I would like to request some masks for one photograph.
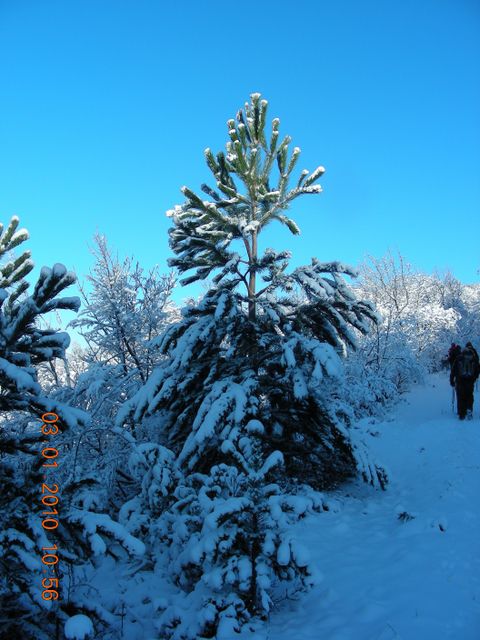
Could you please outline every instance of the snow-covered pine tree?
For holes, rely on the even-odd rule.
[[[58,297],[75,280],[75,276],[58,263],[52,269],[44,267],[31,295],[27,296],[28,284],[23,278],[33,269],[29,251],[25,251],[18,257],[12,257],[13,250],[29,238],[26,229],[18,230],[19,220],[15,216],[5,230],[0,224],[0,259],[10,254],[0,270],[0,480],[2,487],[0,503],[0,637],[5,639],[48,640],[61,637],[61,625],[75,612],[87,613],[97,620],[105,620],[109,615],[99,603],[93,603],[90,593],[72,593],[58,601],[42,599],[42,577],[41,548],[48,545],[47,535],[41,525],[39,493],[44,478],[40,453],[44,436],[40,433],[41,415],[52,411],[59,416],[58,428],[77,432],[89,422],[89,415],[45,393],[38,380],[38,366],[55,358],[64,358],[70,339],[67,333],[41,327],[41,321],[48,312],[64,309],[77,311],[80,303],[77,297]],[[56,531],[62,566],[86,563],[92,554],[105,553],[111,540],[121,544],[131,553],[143,553],[143,545],[105,514],[95,512],[93,483],[89,482],[89,497],[78,486],[62,487],[70,496],[70,503],[64,500],[59,527]],[[62,432],[58,433],[55,445],[61,447]]]
[[[176,584],[187,592],[187,606],[167,605],[159,622],[162,635],[173,638],[228,637],[251,615],[267,615],[272,591],[284,581],[306,586],[310,573],[300,551],[283,537],[281,505],[289,505],[285,487],[292,481],[308,482],[316,488],[330,487],[360,469],[366,480],[384,486],[384,471],[370,465],[329,403],[325,390],[328,379],[342,376],[341,358],[347,344],[355,346],[355,330],[365,333],[376,316],[370,304],[357,301],[341,275],[355,276],[353,269],[339,263],[312,262],[287,274],[289,252],[258,251],[258,236],[275,219],[297,234],[299,228],[284,212],[297,197],[322,191],[316,183],[324,168],[302,172],[293,189],[288,185],[301,150],[295,148],[289,157],[289,136],[279,142],[279,120],[274,118],[269,141],[265,133],[267,102],[254,93],[250,102],[228,124],[230,138],[226,154],[206,152],[206,161],[216,180],[216,189],[202,184],[205,200],[184,186],[185,203],[169,213],[173,221],[169,242],[176,256],[169,263],[181,272],[194,271],[183,283],[212,277],[212,286],[200,302],[183,310],[183,319],[168,328],[157,344],[168,358],[155,369],[145,386],[119,411],[118,424],[131,420],[132,427],[147,416],[157,417],[159,443],[177,454],[177,466],[187,476],[174,492],[175,502],[157,518],[159,538],[170,545],[169,571],[173,565]],[[123,511],[131,523],[139,523],[139,511],[148,504],[148,488],[143,486],[141,496]],[[157,495],[158,482],[152,482],[153,495]],[[250,434],[251,423],[261,426]],[[191,611],[204,611],[197,618]]]
[[[287,273],[290,252],[267,250],[259,256],[258,237],[275,220],[287,226],[294,235],[300,232],[295,222],[284,213],[298,197],[322,192],[317,183],[325,169],[303,170],[293,187],[289,186],[301,151],[296,146],[289,157],[290,136],[279,139],[279,119],[274,118],[269,140],[266,131],[267,102],[254,93],[249,104],[227,123],[230,137],[226,155],[205,150],[206,161],[216,181],[216,189],[202,184],[205,200],[186,187],[182,189],[187,202],[167,213],[173,218],[169,244],[176,255],[169,263],[181,272],[195,271],[181,281],[185,284],[212,276],[212,286],[198,306],[186,307],[182,321],[171,326],[158,343],[161,350],[170,358],[153,372],[145,386],[120,411],[119,421],[131,416],[135,422],[158,411],[162,415],[163,432],[169,446],[178,452],[186,470],[205,471],[221,460],[220,445],[234,425],[253,416],[263,421],[265,452],[282,451],[288,476],[324,488],[355,472],[356,458],[345,428],[329,409],[328,398],[322,394],[322,381],[330,376],[342,376],[340,356],[346,345],[355,346],[354,328],[364,334],[376,316],[370,304],[356,300],[341,275],[355,276],[354,270],[340,263],[322,263],[314,258],[311,264]],[[367,470],[370,481],[377,482],[377,473]]]
[[[28,284],[23,278],[34,268],[28,250],[16,257],[12,255],[14,249],[28,239],[28,231],[18,228],[19,220],[14,216],[6,228],[0,224],[0,259],[9,256],[0,268],[0,404],[2,426],[0,440],[0,473],[2,488],[0,507],[0,562],[2,566],[0,593],[0,627],[7,637],[45,637],[31,630],[37,627],[33,617],[39,616],[42,606],[40,583],[41,566],[40,562],[39,543],[45,537],[39,519],[33,518],[32,511],[37,505],[40,476],[37,464],[24,469],[26,455],[38,458],[39,432],[22,434],[12,417],[21,416],[21,412],[39,417],[45,412],[54,411],[66,416],[65,426],[82,420],[82,414],[65,410],[65,406],[52,401],[43,394],[36,375],[36,367],[51,358],[63,358],[70,339],[67,334],[39,327],[38,320],[47,312],[59,309],[79,310],[79,298],[62,298],[56,297],[76,279],[62,265],[56,264],[52,269],[44,268],[31,296],[26,295]]]
[[[41,413],[52,410],[51,403],[40,394],[40,387],[36,379],[35,365],[56,358],[63,358],[70,341],[68,334],[50,329],[40,328],[37,319],[49,312],[62,309],[77,311],[80,303],[78,298],[56,297],[76,280],[74,274],[67,272],[63,265],[57,264],[52,269],[45,267],[41,270],[39,279],[31,296],[24,295],[29,285],[23,278],[34,268],[28,251],[24,251],[18,258],[12,257],[1,267],[0,294],[0,373],[2,377],[0,399],[0,410],[31,409]],[[17,230],[19,219],[15,216],[5,230],[0,224],[0,259],[10,252],[28,238],[28,232],[24,229]]]

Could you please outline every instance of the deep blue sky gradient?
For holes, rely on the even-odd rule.
[[[105,234],[121,256],[131,254],[147,267],[157,263],[164,269],[169,255],[166,210],[182,200],[181,185],[197,188],[209,176],[202,157],[205,146],[220,151],[227,138],[225,124],[253,91],[260,91],[270,104],[269,119],[280,116],[282,134],[289,133],[302,151],[299,169],[325,165],[324,194],[297,201],[290,213],[303,230],[297,239],[278,227],[269,227],[266,245],[293,250],[296,265],[310,261],[311,256],[357,264],[368,253],[379,257],[392,247],[424,271],[450,268],[463,282],[477,282],[480,263],[480,6],[479,0],[341,0],[326,2],[248,0],[232,4],[221,1],[85,0],[0,0],[0,221],[16,213],[31,233],[30,245],[37,267],[62,261],[82,277],[93,263],[87,247],[97,230]]]

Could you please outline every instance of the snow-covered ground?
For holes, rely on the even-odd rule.
[[[390,483],[386,492],[376,491],[355,481],[335,494],[336,510],[310,516],[297,527],[300,539],[308,547],[323,578],[319,585],[301,599],[283,601],[268,624],[267,640],[479,640],[480,631],[480,396],[471,422],[459,422],[451,408],[451,393],[446,374],[431,377],[425,386],[417,386],[396,408],[389,420],[370,425],[370,447],[389,471]],[[397,516],[404,511],[415,519],[402,520]]]
[[[451,410],[451,393],[447,373],[429,377],[427,384],[416,386],[396,407],[385,422],[367,421],[363,424],[373,456],[388,469],[390,481],[386,491],[376,490],[358,480],[325,495],[330,511],[310,515],[296,526],[296,535],[307,548],[322,579],[311,592],[278,603],[268,623],[254,633],[235,635],[238,640],[480,640],[480,389],[473,421],[460,422]],[[128,640],[153,640],[159,637],[153,626],[151,602],[173,595],[173,587],[148,572],[140,572],[122,580],[122,598],[129,612],[122,637]],[[101,587],[105,596],[111,590],[112,603],[118,599],[118,575],[103,575]],[[403,512],[413,518],[398,518]],[[108,638],[119,638],[116,632]]]

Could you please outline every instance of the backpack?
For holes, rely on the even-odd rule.
[[[458,373],[459,378],[464,379],[474,379],[476,372],[476,361],[473,353],[462,353],[459,357],[457,361]]]

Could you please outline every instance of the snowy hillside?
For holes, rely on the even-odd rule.
[[[321,638],[332,640],[477,640],[480,636],[480,515],[478,507],[480,492],[480,412],[478,398],[473,422],[459,422],[451,409],[451,392],[446,375],[430,376],[427,386],[416,386],[387,422],[371,425],[371,447],[390,472],[390,484],[386,492],[375,491],[357,482],[342,488],[336,495],[336,508],[329,512],[311,516],[301,525],[301,538],[315,557],[323,581],[299,602],[289,601],[283,603],[269,625],[268,640],[314,640]],[[403,512],[415,519],[400,520],[398,516]]]

